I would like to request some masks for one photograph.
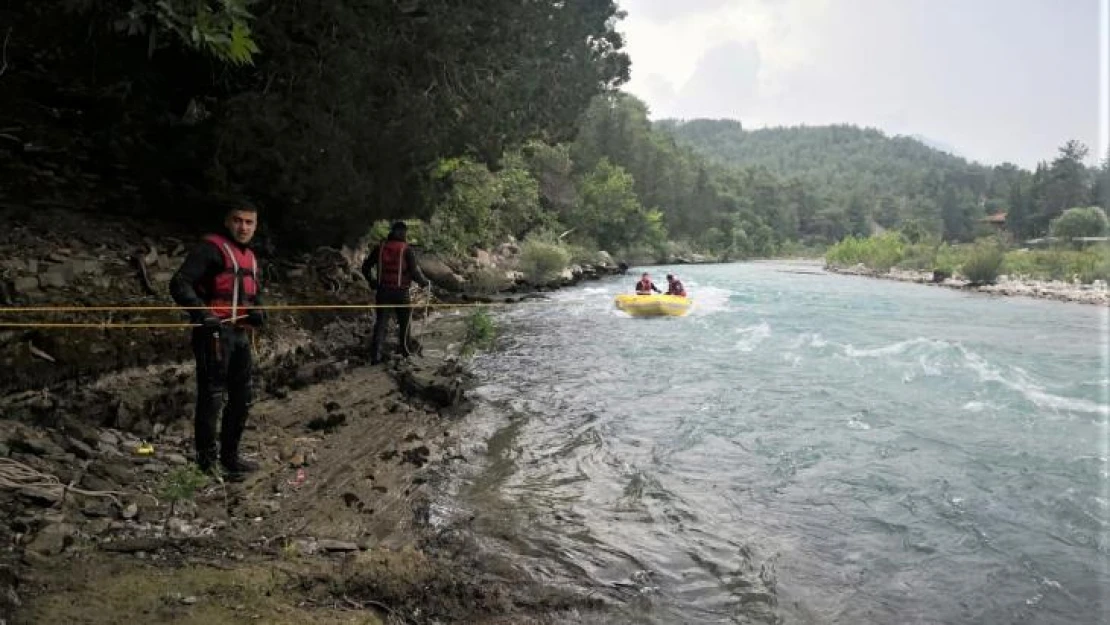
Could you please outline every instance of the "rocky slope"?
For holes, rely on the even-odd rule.
[[[242,622],[557,622],[566,610],[591,612],[598,602],[534,585],[526,573],[480,552],[467,531],[468,514],[460,507],[430,523],[439,480],[469,461],[456,434],[457,419],[466,412],[466,373],[457,356],[465,335],[465,315],[444,310],[415,321],[415,333],[425,355],[384,367],[366,367],[365,348],[373,318],[370,311],[277,311],[256,342],[255,402],[244,443],[247,453],[263,464],[260,473],[242,484],[194,483],[190,467],[193,378],[185,328],[80,328],[10,324],[183,322],[180,311],[90,313],[24,311],[32,306],[167,305],[166,284],[194,237],[168,226],[132,220],[93,220],[58,210],[40,209],[0,219],[0,281],[5,308],[0,320],[0,406],[0,530],[10,547],[0,555],[0,618],[7,622]],[[357,250],[322,249],[301,258],[264,258],[269,304],[366,303],[373,296],[356,270],[362,260]],[[425,263],[445,300],[496,299],[509,302],[533,289],[514,273],[510,246],[463,262],[444,263],[428,256]],[[503,274],[506,283],[477,295],[466,292],[478,270]],[[569,271],[544,289],[617,270],[606,266]],[[137,453],[143,440],[154,447],[151,455]]]

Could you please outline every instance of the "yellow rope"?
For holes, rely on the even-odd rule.
[[[208,310],[203,306],[193,307],[171,306],[163,305],[159,306],[49,306],[27,307],[0,307],[0,314],[44,313],[57,312],[138,312]],[[417,306],[412,304],[279,304],[249,307],[253,310],[267,311],[324,310],[367,310],[383,308],[408,308]],[[520,300],[513,302],[493,302],[427,303],[424,308],[459,308],[513,305],[524,303],[541,303],[541,300]]]
[[[281,304],[257,306],[253,310],[272,311],[351,310],[363,310],[424,307],[425,317],[430,309],[456,308],[474,308],[511,305],[522,303],[545,303],[540,300],[521,300],[514,302],[470,302],[452,303],[427,301],[422,304]],[[88,322],[8,321],[0,320],[0,328],[14,329],[19,328],[116,329],[174,329],[198,327],[202,324],[179,322]],[[62,306],[0,307],[0,314],[55,313],[139,312],[205,310],[207,307],[151,306]]]

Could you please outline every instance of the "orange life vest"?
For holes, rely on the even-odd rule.
[[[251,249],[238,246],[226,237],[218,234],[210,234],[203,238],[220,249],[224,262],[224,269],[210,280],[209,284],[198,284],[193,286],[215,316],[224,319],[245,315],[248,307],[254,304],[259,288],[257,265],[255,255]]]
[[[393,289],[408,289],[411,283],[411,276],[405,270],[405,253],[407,245],[404,241],[388,240],[382,243],[379,248],[378,271],[378,286]]]
[[[642,292],[650,292],[652,289],[652,282],[649,280],[641,279],[637,287],[637,291]]]

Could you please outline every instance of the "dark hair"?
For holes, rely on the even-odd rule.
[[[407,224],[403,221],[396,221],[391,226],[391,231],[398,232],[403,232],[407,231]]]
[[[221,204],[222,204],[224,214],[227,215],[234,211],[239,211],[252,212],[256,214],[260,212],[257,205],[245,198],[236,197],[224,200]]]
[[[670,280],[675,278],[674,277],[673,274],[667,274],[666,277],[666,279]]]

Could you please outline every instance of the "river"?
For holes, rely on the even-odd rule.
[[[613,617],[639,623],[1107,623],[1110,566],[1106,308],[1028,299],[1003,299],[939,288],[825,273],[814,264],[769,262],[675,267],[696,304],[684,318],[632,319],[612,307],[613,295],[632,290],[634,274],[556,293],[548,302],[498,312],[499,347],[474,359],[479,403],[472,425],[487,460],[465,487],[491,540],[550,583],[594,588],[619,606]],[[659,285],[668,268],[650,268]]]

